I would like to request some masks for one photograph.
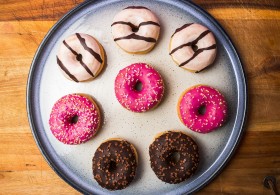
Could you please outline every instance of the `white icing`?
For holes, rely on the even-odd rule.
[[[77,57],[70,49],[66,47],[64,43],[61,43],[58,54],[58,57],[63,64],[72,75],[79,81],[84,81],[93,78],[81,64],[77,59]],[[87,66],[94,76],[97,76],[97,74],[102,67],[102,63],[99,62],[89,51],[85,50],[78,38],[76,34],[73,34],[65,39],[65,42],[77,53],[82,55],[82,59],[83,63]],[[101,50],[97,40],[89,35],[79,33],[81,37],[85,39],[86,45],[98,54],[99,54],[102,60]],[[62,70],[63,75],[67,78],[71,80],[72,80],[66,72]]]
[[[113,20],[113,24],[115,22],[123,21],[121,22],[129,22],[136,26],[138,26],[140,23],[150,21],[155,22],[159,24],[159,20],[158,19],[150,10],[146,9],[129,9],[129,8],[123,10],[116,15]],[[145,37],[153,38],[157,40],[159,36],[160,31],[160,27],[155,25],[145,25],[141,26],[137,32],[133,32],[130,26],[129,25],[121,24],[116,24],[112,26],[112,32],[114,39],[117,38],[126,36],[134,33],[137,35]],[[122,39],[124,40],[119,40],[115,42],[124,50],[131,53],[135,53],[147,51],[155,45],[155,42],[148,42],[143,40],[131,39]]]
[[[176,33],[174,35],[171,39],[169,51],[170,52],[174,49],[181,45],[194,41],[200,34],[209,29],[199,24],[193,24]],[[216,56],[216,49],[217,48],[209,50],[205,50],[199,54],[193,59],[185,65],[180,67],[187,69],[195,71],[199,71],[212,64]],[[191,46],[186,46],[176,51],[172,54],[171,55],[174,61],[179,65],[183,63],[192,57],[195,52],[193,50]],[[201,48],[205,48],[213,45],[217,43],[216,42],[212,31],[205,36],[201,39],[200,39],[196,45],[199,49]]]

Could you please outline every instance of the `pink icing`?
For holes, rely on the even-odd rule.
[[[216,129],[221,126],[224,122],[227,115],[227,104],[224,97],[220,92],[213,88],[208,86],[197,86],[193,88],[184,93],[181,100],[179,103],[179,110],[182,122],[189,128],[194,131],[201,133],[208,133]],[[199,113],[199,109],[205,105],[205,113]]]
[[[51,131],[56,138],[60,141],[66,144],[79,144],[87,141],[96,133],[100,123],[100,117],[99,112],[94,103],[84,96],[76,94],[70,94],[65,96],[64,96],[57,101],[54,105],[50,116],[49,123]],[[74,117],[78,117],[77,123],[72,121]]]
[[[131,111],[136,112],[143,112],[147,111],[157,105],[160,101],[163,96],[164,90],[164,86],[163,81],[160,75],[154,68],[147,64],[143,63],[135,63],[119,71],[119,72],[115,80],[115,93],[118,100],[122,106]],[[142,82],[142,89],[139,91],[136,90],[135,87],[138,82]]]

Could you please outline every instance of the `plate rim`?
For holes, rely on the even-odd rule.
[[[231,59],[231,63],[233,67],[235,74],[235,78],[237,86],[237,92],[240,93],[240,83],[242,90],[241,96],[238,100],[238,108],[241,105],[244,109],[241,111],[237,108],[236,121],[239,113],[240,122],[239,123],[240,129],[233,143],[231,143],[232,147],[227,151],[226,156],[217,168],[204,183],[201,183],[194,188],[190,191],[182,187],[178,188],[176,192],[181,193],[192,193],[196,192],[204,187],[208,184],[218,175],[219,175],[231,159],[235,152],[241,140],[243,135],[247,116],[248,104],[248,100],[247,81],[243,66],[237,51],[232,41],[226,32],[216,19],[213,17],[206,11],[198,5],[190,1],[179,0],[175,0],[171,2],[167,0],[157,0],[158,2],[162,2],[170,4],[174,4],[181,3],[194,9],[198,11],[204,17],[208,20],[219,30],[222,35],[226,40],[233,53],[234,59]],[[75,189],[82,193],[89,194],[91,193],[85,190],[68,176],[61,171],[56,164],[54,157],[47,152],[37,130],[36,125],[36,117],[32,116],[35,109],[30,102],[35,101],[33,95],[32,91],[34,83],[32,82],[34,78],[34,72],[42,54],[42,50],[46,44],[47,44],[53,33],[70,17],[89,4],[93,4],[104,3],[106,4],[121,1],[123,0],[111,0],[105,2],[101,0],[93,0],[95,1],[86,0],[75,7],[69,11],[60,18],[50,29],[43,39],[38,48],[33,58],[30,68],[27,80],[26,91],[26,106],[28,119],[32,134],[37,145],[41,153],[46,161],[56,174],[71,186]],[[218,157],[220,157],[228,147],[229,141],[228,141]],[[94,193],[105,193],[96,188]],[[235,66],[233,65],[232,60],[236,60]],[[215,165],[218,159],[215,160],[212,165]],[[236,71],[239,71],[239,75],[236,75]],[[212,167],[210,166],[206,171]],[[235,121],[233,128],[236,124]],[[232,137],[232,134],[229,135]],[[240,102],[240,98],[242,101]]]

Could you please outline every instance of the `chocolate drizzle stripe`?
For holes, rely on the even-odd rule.
[[[79,61],[80,63],[91,76],[94,77],[94,75],[85,63],[81,60]]]
[[[175,30],[175,31],[171,37],[172,37],[177,33],[182,30],[193,24],[194,23],[189,23],[187,24],[186,24],[179,28]]]
[[[79,82],[75,76],[71,74],[68,70],[63,64],[57,56],[57,62],[58,64],[61,68],[73,81],[78,82]]]
[[[94,77],[94,75],[88,67],[82,60],[83,59],[77,61],[81,62],[80,63],[91,76]],[[66,47],[76,56],[81,55],[81,56],[83,55],[79,54],[68,45],[65,40],[63,42]]]
[[[194,41],[186,43],[187,44],[183,44],[173,49],[170,53],[170,55],[177,51],[178,50],[186,46],[191,46],[197,44],[198,41],[200,40],[209,33],[210,33],[210,30],[205,30],[207,31],[202,32]]]
[[[173,49],[169,54],[170,55],[177,51],[178,50],[182,48],[187,46],[191,46],[192,44],[192,42],[187,42],[189,43],[183,44]]]
[[[124,10],[127,9],[145,9],[150,10],[148,8],[141,6],[131,6],[124,8]]]
[[[207,30],[203,32],[191,43],[194,44],[198,44],[196,43],[200,40],[209,33],[210,33],[210,30]]]
[[[89,47],[86,45],[86,42],[84,38],[83,39],[79,33],[76,33],[76,35],[79,40],[81,44],[84,48],[86,50],[92,54],[96,59],[98,61],[99,61],[102,65],[103,61],[100,56],[99,54],[94,51]]]
[[[157,23],[152,21],[142,22],[137,26],[136,26],[130,22],[118,21],[116,22],[115,22],[110,26],[113,26],[117,24],[122,24],[130,26],[132,29],[138,29],[142,26],[147,25],[155,25],[160,27],[160,24]]]
[[[79,54],[74,50],[67,44],[65,40],[64,39],[63,43],[73,54],[77,56]]]
[[[116,38],[113,40],[116,41],[126,39],[130,39],[143,40],[147,42],[156,42],[156,39],[148,37],[145,37],[138,35],[134,33],[132,34],[131,34],[127,36]]]
[[[214,45],[204,48],[198,49],[193,55],[193,56],[186,61],[180,64],[179,67],[180,67],[185,65],[195,58],[195,57],[201,53],[205,50],[209,50],[214,49],[216,48],[216,44],[212,44]]]

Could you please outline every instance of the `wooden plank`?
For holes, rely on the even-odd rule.
[[[34,0],[22,1],[10,0],[6,0],[4,4],[0,6],[0,21],[23,20],[33,20],[31,21],[42,20],[46,21],[53,20],[57,20],[62,17],[65,13],[73,8],[83,1],[84,0],[63,0],[65,1],[57,0]]]
[[[280,8],[280,3],[279,1],[271,0],[261,0],[263,1],[255,0],[236,0],[232,1],[228,0],[207,0],[209,1],[201,0],[194,0],[195,3],[207,10],[212,9],[218,9],[223,8],[221,9],[228,8],[234,8],[232,9],[241,8],[246,9],[250,8],[259,9],[276,10]]]
[[[30,170],[26,169],[25,171],[15,172],[6,172],[0,171],[1,187],[1,194],[7,194],[11,195],[22,194],[32,194],[36,195],[41,194],[81,194],[75,190],[55,174],[51,171],[34,170]]]
[[[263,187],[262,182],[265,176],[270,175],[276,176],[277,180],[280,180],[280,146],[279,142],[280,138],[280,134],[277,132],[246,132],[243,140],[242,140],[238,149],[228,165],[222,173],[211,183],[205,188],[198,193],[199,194],[244,194],[269,194],[269,191]]]

